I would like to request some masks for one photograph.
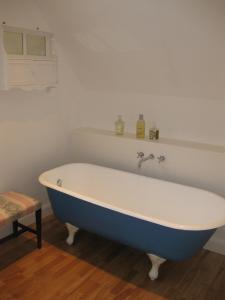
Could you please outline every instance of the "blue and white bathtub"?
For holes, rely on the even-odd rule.
[[[149,275],[152,280],[157,278],[159,266],[167,259],[172,260],[184,260],[193,256],[201,249],[218,227],[225,225],[225,199],[213,193],[203,190],[139,175],[100,166],[88,164],[75,163],[59,167],[42,174],[39,179],[42,185],[47,187],[49,197],[54,213],[62,222],[66,223],[69,233],[67,242],[72,245],[76,231],[80,228],[93,232],[108,238],[139,249],[147,253],[152,262],[152,266]]]

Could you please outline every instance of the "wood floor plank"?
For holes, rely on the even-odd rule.
[[[66,233],[65,226],[53,217],[48,217],[43,221],[44,237],[43,249],[37,250],[34,237],[29,233],[1,245],[0,250],[0,300],[221,300],[225,299],[225,257],[221,255],[204,250],[191,260],[183,262],[168,262],[161,266],[159,279],[153,282],[149,280],[148,273],[150,266],[150,262],[145,254],[139,251],[108,240],[81,230],[76,237],[74,245],[69,246],[65,243]]]

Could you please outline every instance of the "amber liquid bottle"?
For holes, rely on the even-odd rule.
[[[145,136],[145,123],[143,114],[141,114],[140,113],[139,118],[136,124],[136,137],[139,138],[143,138],[144,140]]]

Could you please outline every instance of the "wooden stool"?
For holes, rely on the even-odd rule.
[[[16,237],[21,234],[28,231],[34,233],[37,237],[37,247],[40,249],[42,245],[42,234],[41,211],[41,203],[35,199],[19,193],[13,192],[6,192],[4,193],[0,193],[0,227],[8,224],[12,222],[13,228],[13,233],[10,235],[0,240],[0,244],[1,243],[13,237]],[[18,219],[27,215],[34,212],[35,212],[36,224],[36,230],[33,229],[18,222]]]

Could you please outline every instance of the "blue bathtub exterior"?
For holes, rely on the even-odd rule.
[[[107,238],[141,250],[147,253],[151,253],[166,259],[178,261],[188,259],[195,255],[204,245],[215,231],[217,229],[204,230],[200,231],[182,230],[166,227],[117,212],[82,200],[47,187],[49,197],[54,213],[58,219],[65,223],[67,222],[77,227],[100,235]]]

